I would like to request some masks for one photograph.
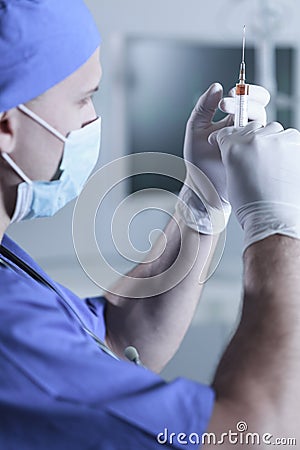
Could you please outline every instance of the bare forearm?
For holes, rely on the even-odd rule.
[[[122,353],[126,345],[135,345],[138,349],[145,364],[153,370],[160,371],[174,354],[181,342],[191,322],[204,285],[199,283],[200,274],[207,270],[209,256],[213,251],[217,239],[209,236],[201,236],[181,223],[179,229],[175,221],[171,220],[165,230],[165,239],[158,240],[149,256],[150,258],[161,250],[165,242],[166,246],[160,257],[156,258],[150,263],[138,265],[129,275],[133,278],[129,281],[123,280],[119,282],[128,284],[128,298],[107,294],[109,302],[106,318],[108,330],[108,342],[118,353]],[[153,290],[161,293],[140,299],[134,299],[137,284],[134,278],[141,279],[151,277]]]
[[[300,295],[300,241],[282,236],[276,235],[250,246],[245,253],[244,296],[244,306],[240,325],[218,368],[214,382],[214,387],[217,394],[217,404],[231,406],[238,413],[236,419],[247,419],[254,428],[259,426],[270,432],[277,430],[297,431],[299,401],[300,401],[299,379],[300,375],[300,311],[299,307]]]

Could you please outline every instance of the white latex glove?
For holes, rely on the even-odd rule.
[[[238,129],[230,127],[217,132],[210,137],[210,141],[218,141],[227,176],[229,200],[237,217],[245,232],[245,248],[255,242],[275,234],[280,234],[300,239],[300,133],[294,129],[288,129],[284,131],[282,125],[276,122],[270,123],[264,129],[258,122],[252,122],[244,128]]]
[[[212,144],[207,141],[211,133],[233,124],[233,115],[235,111],[235,91],[234,87],[229,93],[232,97],[223,98],[223,87],[218,83],[214,83],[199,99],[193,111],[187,124],[184,147],[184,159],[190,162],[203,172],[213,184],[221,200],[221,204],[225,217],[224,228],[230,218],[231,207],[228,201],[225,170],[221,158],[219,149],[216,141]],[[180,192],[176,209],[186,224],[190,227],[204,234],[213,234],[210,217],[204,205],[200,199],[203,186],[203,180],[198,172],[187,166],[187,175],[185,183]],[[269,92],[261,86],[250,85],[249,100],[249,119],[258,121],[264,125],[266,121],[266,113],[265,108],[270,99]],[[221,110],[229,115],[219,122],[214,123],[213,118],[219,105]],[[210,204],[210,208],[220,208],[220,200],[217,204]]]

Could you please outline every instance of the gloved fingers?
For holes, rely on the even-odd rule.
[[[264,127],[257,131],[257,134],[262,135],[266,135],[275,134],[283,131],[284,129],[282,125],[278,122],[271,122]]]
[[[280,136],[285,136],[285,142],[287,142],[289,146],[296,146],[298,151],[300,151],[300,134],[299,130],[291,128],[288,129],[280,131]]]
[[[234,131],[234,127],[232,126],[230,127],[226,127],[216,130],[209,135],[208,137],[208,141],[211,145],[215,145],[218,144],[219,136],[227,136],[231,135]]]
[[[267,89],[261,86],[257,85],[251,85],[253,84],[249,85],[249,99],[250,101],[254,101],[264,106],[265,107],[267,106],[270,100],[270,94]],[[236,90],[234,86],[228,93],[229,97],[235,97],[236,95]]]
[[[249,120],[255,121],[259,121],[262,125],[266,126],[267,117],[265,107],[260,103],[256,101],[249,97],[248,104],[248,114]],[[231,97],[227,97],[222,99],[219,103],[219,109],[225,113],[234,115],[236,106],[236,99]]]
[[[236,128],[232,126],[230,127],[226,127],[219,130],[217,130],[211,133],[208,138],[208,142],[213,145],[213,144],[218,143],[220,146],[224,140],[228,136],[229,136],[234,133],[243,136],[258,130],[262,128],[262,127],[261,123],[257,121],[253,121],[248,124],[244,127],[240,128]]]
[[[193,111],[189,120],[189,124],[193,126],[200,126],[207,125],[211,123],[216,111],[218,107],[219,102],[223,95],[223,89],[222,85],[218,83],[213,83],[208,89],[199,99]]]
[[[254,132],[256,133],[259,130],[264,128],[260,122],[258,121],[253,121],[251,122],[250,122],[244,127],[235,128],[236,132],[239,136],[245,136]]]
[[[300,134],[299,130],[292,128],[287,128],[289,129],[282,130],[281,134],[289,135],[294,136],[299,140]]]
[[[233,116],[229,114],[225,117],[217,122],[213,122],[212,126],[210,128],[210,135],[208,136],[208,140],[209,144],[213,145],[216,144],[216,140],[214,138],[214,133],[217,133],[220,129],[229,127],[233,126],[234,122],[234,116]],[[210,141],[210,136],[212,136],[213,134],[213,137]]]

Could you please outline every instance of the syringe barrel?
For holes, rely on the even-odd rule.
[[[237,84],[236,87],[236,101],[235,116],[235,120],[234,124],[235,128],[245,127],[247,125],[248,121],[248,103],[249,89],[249,85],[245,84]]]

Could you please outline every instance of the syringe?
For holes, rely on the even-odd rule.
[[[235,119],[234,126],[237,128],[246,126],[248,122],[248,106],[249,86],[246,82],[246,75],[245,52],[246,28],[244,25],[243,32],[242,57],[242,61],[240,67],[239,81],[236,85],[236,100]]]

